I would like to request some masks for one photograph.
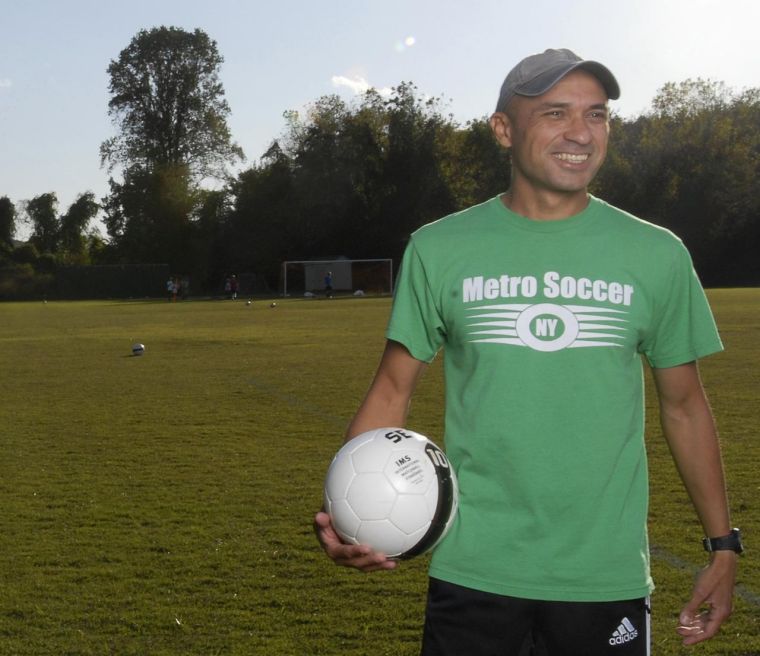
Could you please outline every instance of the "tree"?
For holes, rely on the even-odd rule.
[[[208,283],[213,287],[223,278],[226,272],[226,267],[223,261],[224,249],[223,237],[227,219],[231,211],[231,192],[227,189],[210,191],[206,190],[200,191],[191,224],[192,236],[188,249],[190,264],[183,270],[192,271],[196,282],[201,284]]]
[[[60,225],[57,213],[58,201],[56,192],[49,192],[35,197],[26,203],[25,211],[32,226],[32,232],[30,240],[41,254],[47,253],[51,254],[57,252],[60,236]]]
[[[458,209],[443,173],[442,137],[455,127],[450,117],[443,116],[440,111],[441,98],[420,99],[415,86],[407,81],[395,88],[393,94],[386,103],[388,144],[382,181],[387,190],[382,205],[380,232],[377,236],[379,246],[391,256],[399,259],[410,233],[422,225]]]
[[[65,214],[60,217],[60,249],[65,257],[69,262],[84,263],[87,253],[87,243],[86,230],[90,222],[97,214],[99,207],[92,192],[81,193]]]
[[[133,261],[166,262],[175,269],[190,272],[195,232],[193,217],[201,208],[200,182],[206,177],[225,178],[227,164],[244,159],[242,149],[232,142],[226,119],[230,111],[218,74],[223,60],[215,43],[199,28],[192,33],[173,27],[160,27],[141,31],[109,66],[111,98],[108,111],[120,133],[101,145],[101,160],[111,170],[118,165],[123,168],[123,182],[110,179],[111,193],[103,202],[108,232],[122,258]]]
[[[110,179],[111,194],[104,199],[103,206],[107,231],[124,259],[128,261],[152,263],[169,263],[173,268],[187,272],[192,265],[189,257],[188,244],[192,232],[191,217],[198,203],[197,190],[192,186],[186,166],[162,166],[149,171],[137,166],[126,170],[122,184]]]
[[[650,198],[640,183],[643,174],[645,163],[640,161],[641,132],[648,119],[641,117],[627,121],[614,114],[610,121],[610,135],[606,159],[590,187],[590,191],[611,204],[637,215],[646,217],[650,207]]]
[[[688,246],[703,282],[709,285],[758,283],[760,269],[755,251],[760,231],[760,119],[760,89],[751,89],[737,95],[720,82],[699,79],[665,84],[654,98],[651,111],[628,121],[613,117],[608,158],[591,190],[613,204],[674,231]]]
[[[635,167],[639,174],[638,204],[646,206],[645,215],[671,229],[683,239],[692,253],[698,271],[708,284],[726,284],[737,275],[734,263],[740,260],[737,248],[742,251],[760,210],[758,182],[760,139],[757,128],[757,105],[747,104],[744,98],[737,98],[722,83],[697,79],[664,86],[653,101],[653,109],[642,126]]]
[[[228,223],[229,259],[238,270],[259,270],[276,283],[280,262],[287,259],[400,257],[410,233],[422,224],[491,197],[505,188],[509,177],[509,159],[493,138],[486,120],[473,121],[463,128],[442,112],[441,98],[422,98],[412,83],[401,83],[387,99],[372,89],[351,104],[334,95],[321,97],[302,112],[285,112],[286,130],[257,165],[240,174],[231,191],[235,203]]]
[[[0,197],[0,246],[6,246],[11,249],[13,245],[13,238],[15,231],[16,210],[15,206],[8,196]]]
[[[198,28],[192,34],[176,27],[160,27],[138,32],[131,42],[109,66],[110,92],[109,112],[120,133],[101,145],[101,162],[114,166],[139,167],[151,172],[156,166],[185,166],[195,182],[207,176],[223,177],[225,163],[244,159],[242,149],[231,141],[227,118],[230,112],[219,77],[219,71],[223,60],[214,41]]]
[[[220,263],[239,271],[254,271],[264,276],[272,288],[277,288],[280,264],[283,260],[292,259],[294,253],[302,253],[304,243],[300,228],[302,223],[299,199],[295,187],[295,178],[292,161],[275,143],[269,150],[260,164],[242,172],[231,188],[234,199],[234,206],[230,216],[224,227],[224,240],[225,248]]]
[[[468,122],[463,129],[450,129],[445,133],[442,144],[441,167],[456,209],[462,209],[484,201],[504,191],[509,183],[511,167],[509,153],[497,143],[491,130],[488,117]]]

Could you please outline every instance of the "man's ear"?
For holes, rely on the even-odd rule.
[[[502,112],[496,112],[490,118],[489,123],[495,138],[500,145],[505,148],[511,148],[512,144],[512,123],[508,115]]]

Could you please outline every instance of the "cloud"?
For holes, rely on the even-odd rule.
[[[369,89],[374,88],[382,97],[389,97],[392,93],[392,89],[387,87],[381,88],[377,88],[370,85],[368,81],[361,77],[355,77],[351,78],[340,75],[334,75],[331,80],[334,87],[339,88],[346,88],[356,95],[360,95],[366,93]]]
[[[13,84],[11,79],[7,78],[0,78],[0,89],[8,88],[12,87]]]

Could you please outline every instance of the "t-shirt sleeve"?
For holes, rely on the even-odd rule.
[[[413,357],[424,362],[431,362],[445,341],[445,327],[430,286],[427,271],[420,255],[413,241],[407,246],[402,262],[396,284],[391,315],[385,336],[404,345]]]
[[[641,349],[652,366],[656,368],[665,368],[681,365],[720,351],[723,349],[714,319],[704,291],[696,273],[690,255],[680,240],[672,261],[669,280],[665,281],[667,289],[656,306],[653,318],[653,329],[642,342]]]

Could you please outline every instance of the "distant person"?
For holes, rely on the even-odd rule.
[[[325,294],[327,298],[332,298],[333,294],[333,283],[332,272],[328,271],[324,278],[324,282]]]
[[[233,297],[232,296],[232,281],[230,277],[225,278],[224,287],[224,291],[225,295],[228,299]]]
[[[490,124],[496,139],[511,154],[511,183],[505,194],[420,228],[412,235],[403,259],[386,335],[387,343],[371,387],[348,428],[346,438],[384,426],[405,426],[410,400],[427,365],[442,351],[445,374],[445,445],[460,485],[459,516],[432,556],[422,647],[422,656],[518,655],[527,643],[548,656],[645,656],[650,653],[649,596],[652,590],[647,533],[648,484],[644,430],[642,356],[650,363],[658,394],[662,430],[707,539],[692,545],[695,558],[703,546],[711,554],[680,614],[678,632],[687,646],[712,638],[730,613],[741,535],[731,526],[719,444],[712,416],[698,373],[697,360],[723,349],[708,304],[684,244],[670,232],[625,213],[590,195],[587,190],[606,157],[610,124],[608,100],[620,97],[617,80],[603,64],[583,60],[569,50],[549,50],[522,60],[505,78]],[[314,526],[322,546],[333,562],[367,571],[395,569],[399,564],[365,546],[342,543],[325,513],[317,513]]]
[[[169,277],[166,282],[166,289],[168,300],[171,301],[174,299],[175,291],[175,282],[173,277]]]
[[[231,281],[230,290],[232,300],[236,300],[238,295],[239,287],[239,282],[237,276],[233,274],[231,277]]]

